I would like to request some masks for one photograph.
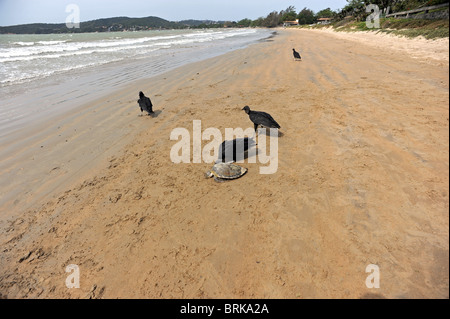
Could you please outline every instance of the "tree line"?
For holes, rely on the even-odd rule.
[[[441,4],[450,2],[447,0],[347,0],[347,5],[341,9],[335,11],[328,8],[316,12],[306,7],[298,12],[294,6],[290,6],[286,9],[279,12],[275,11],[271,12],[265,17],[261,17],[256,20],[244,19],[235,23],[236,26],[245,27],[277,27],[287,21],[297,21],[301,25],[307,25],[316,23],[321,18],[330,18],[337,21],[342,20],[346,17],[351,16],[357,19],[364,19],[370,14],[365,11],[366,6],[370,4],[376,5],[382,10],[389,8],[389,12],[396,12],[408,10],[412,10],[417,8]]]
[[[241,27],[264,27],[269,28],[276,27],[282,24],[287,21],[295,21],[298,19],[300,24],[310,24],[315,22],[318,18],[323,17],[331,17],[333,11],[329,8],[325,9],[315,13],[311,9],[305,8],[297,13],[295,6],[289,6],[288,8],[279,12],[275,11],[271,12],[265,17],[261,17],[255,20],[245,19],[237,22],[237,25]]]
[[[370,4],[376,5],[382,10],[391,12],[395,12],[406,11],[424,7],[442,4],[450,2],[448,0],[347,0],[347,5],[339,11],[335,13],[334,19],[341,20],[347,16],[351,16],[357,18],[358,20],[365,19],[369,13],[365,13],[365,7]]]

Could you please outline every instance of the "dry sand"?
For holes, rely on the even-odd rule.
[[[219,57],[188,65],[160,76],[122,88],[117,93],[14,135],[0,150],[1,186],[1,214],[0,295],[9,298],[449,298],[449,292],[449,131],[449,95],[448,42],[439,45],[440,50],[446,50],[446,58],[438,58],[429,50],[437,42],[409,42],[414,49],[373,38],[376,44],[371,44],[366,35],[299,30],[280,30],[277,37]],[[275,175],[259,175],[260,164],[243,163],[249,170],[247,175],[235,181],[220,184],[202,177],[211,164],[175,164],[170,161],[170,151],[175,142],[169,138],[173,128],[187,128],[191,133],[193,120],[201,120],[203,128],[252,127],[249,119],[241,109],[245,105],[271,113],[282,126],[282,135],[279,139],[279,168]],[[138,117],[137,94],[139,90],[149,93],[158,112],[155,117]],[[79,265],[81,288],[66,289],[66,267],[71,264]],[[380,289],[367,289],[365,269],[371,263],[380,268]],[[301,50],[303,62],[293,62],[292,47]]]
[[[390,51],[394,54],[402,54],[406,53],[410,56],[421,62],[438,65],[446,65],[448,68],[449,60],[449,38],[444,38],[433,40],[429,40],[421,36],[412,39],[405,37],[397,36],[381,32],[371,31],[345,32],[336,32],[331,28],[325,28],[321,29],[311,29],[310,32],[317,32],[320,34],[329,34],[336,38],[343,40],[356,41],[359,45],[363,44],[373,48],[375,50]]]

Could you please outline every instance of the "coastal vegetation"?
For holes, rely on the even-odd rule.
[[[322,28],[332,28],[336,31],[348,32],[367,31],[371,31],[408,37],[411,38],[422,36],[427,39],[449,38],[449,19],[439,20],[409,19],[381,18],[380,21],[380,28],[374,29],[368,28],[365,21],[361,21],[349,20],[332,23],[328,25],[323,25],[303,26],[303,28],[321,29]]]
[[[339,12],[333,12],[330,22],[326,24],[298,24],[302,28],[332,28],[336,31],[352,32],[361,31],[371,31],[390,34],[412,38],[418,36],[422,36],[428,39],[449,38],[449,24],[448,13],[449,9],[448,5],[441,8],[430,10],[431,13],[435,13],[442,12],[446,18],[424,18],[425,9],[423,12],[417,12],[413,15],[400,17],[390,17],[388,13],[402,12],[437,5],[448,4],[448,0],[433,0],[429,1],[411,0],[381,0],[377,1],[373,0],[370,3],[379,5],[380,12],[379,28],[372,28],[365,22],[370,13],[366,13],[365,6],[369,1],[353,0],[347,0],[348,4]]]

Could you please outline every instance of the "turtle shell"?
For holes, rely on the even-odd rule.
[[[247,169],[232,163],[219,163],[217,164],[216,164],[212,167],[211,172],[216,178],[230,180],[239,178],[246,174],[247,170]]]

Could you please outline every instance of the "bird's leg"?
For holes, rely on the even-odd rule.
[[[259,126],[258,124],[254,124],[255,132],[254,139],[256,143],[255,145],[258,145],[257,140],[257,138],[256,138],[258,135],[258,126]]]
[[[258,134],[258,129],[259,125],[258,124],[254,124],[255,134],[255,138]]]

